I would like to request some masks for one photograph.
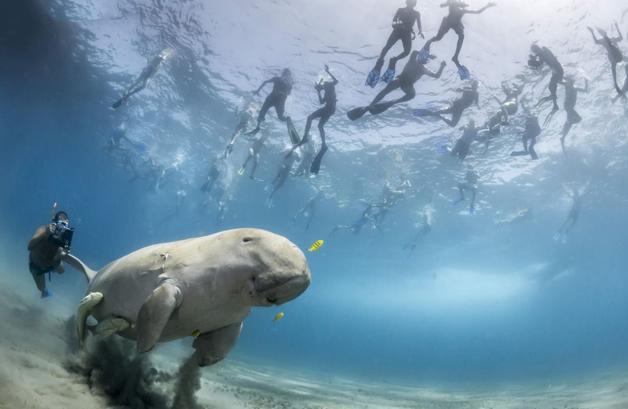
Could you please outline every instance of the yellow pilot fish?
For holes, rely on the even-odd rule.
[[[309,252],[314,252],[320,249],[324,244],[325,243],[324,240],[318,240],[312,244],[308,249]]]
[[[276,314],[273,320],[273,322],[276,322],[282,319],[285,315],[283,312],[280,312]]]

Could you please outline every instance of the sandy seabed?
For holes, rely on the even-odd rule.
[[[384,409],[401,408],[436,409],[628,409],[628,374],[608,376],[582,382],[549,386],[543,389],[518,387],[491,392],[456,392],[423,388],[400,387],[387,384],[369,384],[327,376],[322,380],[312,376],[297,375],[284,370],[257,367],[228,359],[225,363],[202,370],[201,388],[197,393],[199,407],[215,409],[342,409]],[[0,409],[53,409],[122,408],[126,406],[117,406],[84,377],[68,368],[69,347],[68,312],[57,306],[60,299],[39,300],[31,289],[13,288],[2,278],[0,287]],[[157,352],[153,360],[156,366],[173,367],[177,364]]]

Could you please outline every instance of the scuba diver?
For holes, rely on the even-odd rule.
[[[593,38],[595,44],[603,46],[607,52],[609,61],[610,61],[613,80],[615,88],[618,94],[622,96],[625,94],[625,90],[623,90],[619,87],[617,79],[617,65],[625,60],[622,52],[617,44],[624,39],[616,22],[615,25],[618,37],[610,38],[605,30],[597,28],[601,37],[600,39],[596,38],[594,30],[590,27],[587,27]]]
[[[415,22],[417,26],[419,35],[424,38],[422,31],[421,20],[421,16],[419,12],[415,10],[417,4],[417,0],[406,0],[406,7],[398,9],[393,19],[392,26],[393,30],[387,41],[386,45],[382,50],[374,68],[367,76],[366,85],[374,88],[378,83],[380,79],[380,74],[387,52],[401,39],[403,46],[403,52],[397,56],[390,59],[388,67],[381,79],[383,81],[387,83],[391,82],[395,77],[396,63],[400,60],[408,56],[411,52],[412,42],[415,37],[413,29]]]
[[[413,111],[414,115],[418,117],[433,116],[437,117],[451,127],[456,127],[462,117],[463,112],[474,104],[479,107],[479,102],[478,81],[472,80],[470,83],[471,87],[467,87],[457,90],[463,94],[451,103],[450,107],[446,109],[438,111],[433,111],[426,109],[416,109]],[[452,116],[450,120],[441,115],[451,114]]]
[[[436,36],[428,40],[420,52],[419,57],[425,64],[431,56],[430,51],[432,43],[440,41],[451,29],[458,35],[458,40],[455,53],[452,59],[458,69],[461,80],[466,80],[470,78],[469,70],[459,62],[459,57],[464,40],[464,27],[462,20],[465,14],[480,14],[489,8],[496,6],[495,2],[490,2],[484,7],[478,10],[467,10],[468,5],[461,0],[448,0],[440,6],[449,8],[449,14],[443,18],[438,32]]]
[[[335,76],[330,72],[329,67],[325,64],[325,71],[330,77],[332,81],[320,82],[315,86],[320,104],[324,104],[324,106],[308,116],[303,136],[300,142],[293,146],[288,155],[290,155],[299,147],[305,144],[309,141],[309,133],[313,119],[319,119],[318,128],[321,139],[321,147],[313,161],[310,169],[310,173],[315,174],[319,174],[322,158],[328,149],[326,142],[324,126],[335,112],[337,99],[335,86],[339,83]],[[324,96],[320,93],[324,90]]]
[[[347,113],[348,118],[353,121],[358,119],[368,112],[374,115],[382,113],[396,104],[412,100],[416,94],[414,85],[424,74],[433,78],[440,78],[446,64],[445,61],[441,62],[440,69],[435,73],[427,69],[417,58],[419,52],[413,51],[401,74],[394,80],[387,85],[374,99],[369,106],[356,108]],[[384,102],[380,102],[385,96],[399,88],[406,94],[402,97],[391,101]]]
[[[562,83],[565,88],[565,95],[564,108],[567,113],[567,119],[562,130],[561,141],[562,150],[565,152],[565,140],[573,125],[581,122],[582,118],[575,109],[575,106],[577,102],[578,92],[588,92],[588,80],[585,79],[585,88],[577,88],[572,77],[567,76]]]
[[[552,71],[552,76],[548,87],[550,92],[549,96],[541,98],[537,106],[538,107],[549,101],[553,102],[553,108],[546,118],[544,125],[548,125],[555,113],[559,111],[559,107],[557,101],[557,85],[563,81],[564,74],[564,70],[561,64],[553,53],[546,47],[542,47],[542,48],[535,44],[532,44],[531,49],[532,53],[529,58],[528,65],[532,68],[538,70],[542,68],[545,63]]]
[[[115,102],[112,106],[113,109],[117,109],[129,99],[133,95],[143,90],[148,85],[149,81],[158,71],[161,65],[173,54],[173,50],[169,48],[166,48],[157,56],[153,58],[149,64],[145,67],[140,75],[132,85],[128,89],[119,100]]]
[[[432,228],[432,219],[431,212],[427,211],[423,211],[421,214],[422,221],[420,225],[414,225],[417,230],[413,238],[407,243],[403,246],[403,250],[409,251],[409,257],[413,254],[416,249],[418,245],[419,240],[431,232]]]
[[[474,214],[475,208],[475,203],[477,194],[478,186],[477,187],[478,180],[478,176],[475,171],[469,170],[466,174],[464,183],[459,183],[458,186],[459,193],[460,195],[458,200],[452,202],[453,205],[457,205],[461,202],[466,200],[465,198],[464,191],[466,190],[470,191],[472,195],[469,210],[469,214]]]
[[[66,212],[62,211],[58,211],[54,215],[50,224],[41,226],[35,232],[28,244],[29,258],[29,269],[37,287],[41,294],[41,298],[49,297],[51,293],[46,287],[45,275],[54,271],[60,274],[64,272],[64,267],[62,261],[65,256],[69,253],[74,231],[70,226],[70,221]],[[53,212],[56,207],[56,202],[53,206]]]
[[[464,160],[468,155],[471,151],[470,149],[471,143],[477,139],[480,128],[476,127],[474,119],[470,119],[465,127],[462,128],[463,134],[457,141],[454,147],[451,151],[451,156],[457,156],[460,160]]]
[[[239,176],[243,176],[245,174],[248,163],[252,160],[253,162],[250,174],[249,175],[250,179],[255,180],[255,175],[259,162],[260,151],[264,148],[264,145],[269,135],[262,135],[253,141],[252,145],[249,149],[249,153],[243,164],[239,170],[238,173]]]
[[[277,115],[280,120],[285,122],[287,119],[285,115],[285,107],[286,101],[292,90],[294,84],[294,80],[290,69],[286,68],[282,72],[281,76],[275,77],[263,82],[259,88],[254,93],[254,95],[258,95],[265,85],[272,83],[273,87],[271,92],[266,98],[259,112],[256,126],[253,130],[247,133],[248,136],[255,135],[260,129],[261,123],[265,121],[266,115],[270,108],[274,107]]]
[[[575,188],[571,194],[572,205],[566,219],[563,223],[554,237],[554,240],[565,242],[567,236],[579,219],[580,214],[582,205],[582,193],[577,190]]]
[[[533,160],[539,159],[535,151],[534,147],[537,141],[537,137],[541,134],[542,130],[538,118],[538,116],[530,112],[528,108],[524,105],[524,109],[526,113],[525,124],[524,131],[522,135],[523,151],[515,151],[511,153],[511,156],[526,156],[529,154]]]
[[[296,223],[299,217],[303,217],[305,220],[305,230],[309,230],[310,226],[315,214],[318,202],[325,197],[324,193],[319,190],[305,205],[304,207],[300,209],[296,215],[292,219],[293,223]]]

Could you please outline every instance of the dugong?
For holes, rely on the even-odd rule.
[[[65,261],[83,273],[88,281],[87,295],[79,303],[76,321],[78,339],[81,346],[86,338],[86,320],[91,314],[98,322],[92,332],[107,336],[115,333],[136,341],[138,352],[150,351],[157,343],[193,336],[197,337],[193,344],[200,366],[211,365],[223,359],[234,345],[241,331],[243,321],[253,306],[281,305],[301,295],[310,284],[311,275],[304,253],[286,238],[263,230],[246,228],[226,231],[207,236],[145,247],[110,263],[98,272],[93,271],[75,256],[67,255]]]

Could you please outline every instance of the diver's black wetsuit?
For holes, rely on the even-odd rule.
[[[587,92],[588,90],[588,80],[584,89],[575,87],[573,80],[568,79],[564,82],[565,90],[565,97],[564,108],[567,114],[567,119],[562,130],[561,145],[564,152],[565,148],[565,140],[573,125],[581,122],[582,118],[575,109],[578,97],[578,91]]]
[[[427,69],[418,59],[418,52],[414,51],[409,59],[400,75],[386,86],[374,99],[368,107],[358,108],[352,111],[363,110],[362,114],[368,111],[373,115],[382,113],[396,104],[412,100],[416,94],[414,85],[424,74],[433,78],[440,78],[445,66],[443,61],[438,72],[434,73]],[[385,96],[398,89],[402,90],[405,95],[395,100],[386,102],[380,102]],[[352,118],[350,114],[350,119],[354,120],[363,115]]]
[[[552,70],[552,76],[548,87],[550,92],[550,95],[541,99],[537,106],[549,101],[553,101],[553,110],[548,119],[549,120],[553,114],[559,110],[559,107],[557,101],[557,88],[559,83],[563,81],[564,75],[564,70],[561,64],[553,53],[546,47],[541,47],[534,45],[532,49],[533,54],[530,60],[529,65],[534,68],[541,68],[544,63]]]
[[[429,50],[433,42],[439,42],[451,29],[458,35],[458,40],[455,53],[452,59],[456,66],[460,68],[459,55],[461,51],[465,36],[464,35],[464,26],[462,22],[462,19],[465,14],[479,14],[481,13],[493,5],[492,3],[479,10],[466,10],[467,5],[457,0],[450,0],[440,6],[449,8],[449,13],[442,21],[438,32],[435,37],[432,38],[427,41],[423,48],[425,50]]]
[[[117,109],[123,104],[133,95],[143,90],[147,86],[148,82],[158,71],[161,64],[165,61],[165,57],[161,54],[158,56],[154,57],[150,63],[145,67],[140,75],[136,80],[120,99],[113,104],[111,108]]]
[[[390,59],[389,68],[394,69],[397,62],[407,56],[411,53],[413,34],[413,27],[416,22],[420,36],[422,35],[421,16],[419,12],[409,7],[407,7],[398,9],[398,10],[393,19],[393,31],[389,37],[387,43],[381,52],[377,63],[380,68],[383,63],[384,59],[389,50],[399,41],[402,41],[403,47],[403,52],[397,56]]]
[[[619,37],[615,38],[611,38],[603,31],[599,32],[603,35],[600,39],[596,38],[595,34],[592,28],[588,28],[592,36],[595,43],[604,47],[607,52],[609,61],[611,64],[612,75],[615,88],[619,95],[624,95],[625,91],[620,88],[617,81],[617,65],[623,61],[624,57],[622,51],[617,47],[617,43],[624,39],[617,25],[616,27]]]
[[[471,143],[477,139],[479,130],[474,124],[466,126],[463,130],[463,135],[459,138],[451,152],[452,156],[457,156],[460,160],[464,160],[470,152]]]
[[[447,109],[431,113],[431,115],[435,115],[451,127],[456,127],[462,117],[463,112],[474,104],[479,105],[479,93],[477,89],[478,84],[475,81],[470,88],[462,89],[462,94],[460,98],[452,102],[451,106]],[[453,118],[449,119],[442,116],[444,114],[451,114]]]
[[[537,141],[537,137],[541,134],[542,130],[537,116],[531,114],[527,114],[526,119],[524,132],[522,135],[523,151],[516,151],[511,153],[511,156],[524,156],[529,154],[533,160],[539,159],[534,149],[534,147]]]
[[[261,124],[265,119],[267,112],[274,107],[278,117],[282,121],[286,121],[285,112],[285,103],[292,90],[293,82],[291,77],[287,77],[282,75],[271,79],[264,82],[258,90],[258,92],[268,83],[273,83],[273,88],[271,92],[266,98],[260,110],[257,121],[257,125],[255,129],[247,134],[252,135],[258,132]]]

